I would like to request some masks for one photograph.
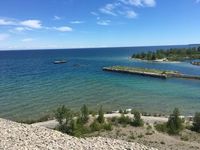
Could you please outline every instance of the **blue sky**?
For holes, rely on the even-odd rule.
[[[0,49],[24,49],[47,48],[68,48],[93,47],[137,46],[164,45],[200,43],[200,0],[2,0],[0,3]]]

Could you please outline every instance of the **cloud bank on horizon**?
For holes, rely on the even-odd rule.
[[[0,2],[0,49],[17,49],[50,48],[91,47],[114,46],[156,45],[169,44],[177,44],[198,43],[200,32],[198,29],[200,14],[200,0],[179,0],[175,1],[149,0],[104,0],[100,1],[96,0],[88,0],[87,2],[80,0],[59,0],[61,1],[49,0],[40,1],[38,0],[31,0],[28,2],[24,0],[8,0]]]

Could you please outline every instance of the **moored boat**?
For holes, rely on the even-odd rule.
[[[68,62],[65,60],[57,60],[52,63],[56,64],[62,64]]]

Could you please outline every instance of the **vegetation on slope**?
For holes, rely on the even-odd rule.
[[[172,114],[169,116],[168,120],[169,121],[163,124],[156,124],[155,127],[158,131],[162,132],[166,132],[170,134],[175,135],[179,134],[184,128],[183,129],[184,125],[183,127],[184,120],[183,120],[179,117],[180,115],[179,109],[177,108],[175,108]]]
[[[112,130],[112,126],[109,123],[105,122],[104,114],[103,111],[102,106],[100,107],[98,117],[90,121],[89,115],[89,111],[87,106],[85,105],[83,105],[80,111],[80,114],[77,115],[63,105],[56,110],[55,115],[56,120],[59,122],[59,126],[56,129],[64,133],[75,136],[80,137],[95,131],[106,130]]]

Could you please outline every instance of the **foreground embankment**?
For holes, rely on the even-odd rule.
[[[24,149],[29,150],[35,149],[34,150],[44,149],[43,150],[47,149],[58,150],[56,149],[63,150],[94,150],[128,150],[126,149],[133,150],[155,150],[154,148],[150,148],[145,146],[141,144],[136,143],[126,142],[122,140],[118,140],[107,138],[97,137],[82,139],[77,138],[69,136],[70,135],[63,134],[57,131],[49,129],[42,127],[35,126],[23,124],[10,121],[4,119],[0,119],[0,149],[7,150],[20,150]]]

